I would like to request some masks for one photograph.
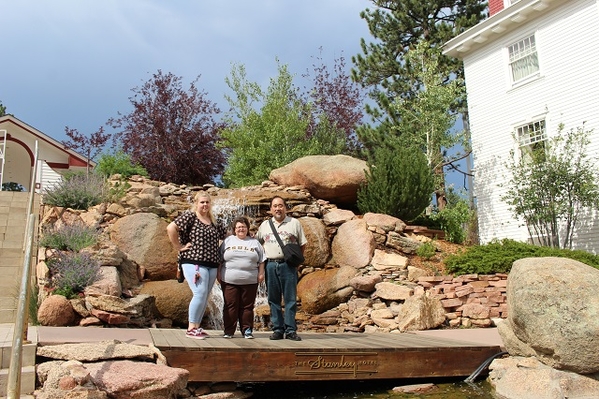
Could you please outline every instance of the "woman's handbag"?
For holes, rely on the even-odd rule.
[[[305,259],[302,252],[300,245],[296,243],[291,243],[284,245],[271,219],[269,221],[272,230],[278,242],[282,249],[284,256],[284,260],[289,266],[296,267],[303,263]]]

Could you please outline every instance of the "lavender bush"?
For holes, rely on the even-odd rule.
[[[96,281],[99,275],[100,266],[99,262],[87,253],[59,252],[56,258],[49,260],[48,266],[52,275],[52,286],[54,289],[54,293],[62,295],[68,298],[72,298]]]
[[[43,200],[45,204],[80,210],[86,210],[90,207],[96,205],[104,200],[107,191],[106,186],[106,181],[103,177],[96,174],[91,174],[87,176],[84,174],[74,174],[72,175],[64,176],[60,182],[44,191]]]
[[[94,228],[80,224],[75,224],[71,225],[64,225],[59,228],[52,228],[48,229],[43,233],[40,241],[40,245],[45,247],[57,249],[63,251],[69,250],[71,251],[78,252],[82,249],[96,244],[98,242],[99,232]]]

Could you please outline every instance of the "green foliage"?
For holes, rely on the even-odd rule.
[[[318,123],[312,123],[313,106],[300,98],[298,90],[293,84],[293,78],[286,65],[278,65],[278,77],[271,80],[265,92],[257,83],[248,81],[244,65],[233,65],[231,75],[225,81],[235,95],[226,97],[231,109],[226,117],[227,128],[221,134],[222,140],[217,144],[228,154],[228,163],[222,178],[227,186],[236,187],[258,184],[267,179],[271,171],[290,163],[298,158],[309,155],[339,154],[345,148],[346,134],[324,115],[320,115]]]
[[[381,147],[374,153],[374,161],[371,166],[366,172],[366,185],[359,189],[357,205],[362,213],[371,212],[388,214],[399,218],[405,221],[410,221],[420,215],[430,202],[433,189],[433,177],[424,155],[420,150],[407,147],[398,146],[397,148]]]
[[[94,283],[97,279],[99,274],[100,266],[99,262],[89,254],[82,252],[77,253],[73,252],[59,252],[57,257],[49,260],[48,264],[52,277],[51,284],[54,289],[54,293],[63,295],[68,298],[73,298],[78,293],[83,292],[86,287]]]
[[[2,183],[2,191],[8,191],[23,192],[25,191],[25,187],[18,183],[14,182],[5,182],[7,183]]]
[[[58,228],[51,228],[44,232],[38,244],[44,247],[57,249],[63,251],[68,250],[77,252],[84,248],[95,245],[98,242],[99,234],[97,230],[91,227],[80,224],[75,224],[71,225],[64,225]]]
[[[508,192],[501,198],[509,204],[515,217],[524,220],[531,238],[539,239],[543,245],[559,248],[571,248],[573,236],[580,214],[584,211],[599,209],[599,175],[594,160],[589,159],[588,145],[590,132],[581,127],[576,130],[564,131],[564,126],[560,125],[557,133],[545,143],[540,143],[522,154],[517,155],[513,150],[506,165],[511,174],[509,181],[505,184]],[[523,147],[523,151],[528,149]]]
[[[436,248],[433,241],[427,241],[418,247],[416,251],[416,254],[421,257],[427,260],[431,259],[435,254],[436,252]]]
[[[133,163],[130,155],[120,150],[119,150],[112,154],[102,154],[95,168],[95,172],[105,177],[109,177],[115,174],[119,174],[125,178],[131,177],[133,175],[139,175],[147,177],[149,176],[147,171],[139,164]]]
[[[404,130],[394,130],[404,118],[395,102],[399,99],[409,107],[408,103],[415,99],[424,86],[421,74],[418,70],[419,66],[407,60],[407,54],[422,41],[428,42],[428,47],[439,55],[436,73],[441,82],[449,82],[453,79],[463,79],[463,64],[461,60],[442,55],[439,50],[447,41],[485,18],[486,3],[475,0],[448,1],[444,0],[400,0],[384,1],[374,0],[373,6],[363,11],[360,16],[367,23],[372,37],[369,44],[365,38],[361,43],[362,53],[351,58],[356,68],[352,70],[352,78],[371,90],[369,94],[376,106],[366,106],[366,111],[372,118],[373,124],[364,126],[358,130],[358,136],[367,147],[373,148],[369,138],[374,138],[374,146],[391,133],[395,135],[403,134]],[[463,96],[455,97],[447,111],[455,111],[465,109]],[[427,119],[420,119],[419,125],[426,125]]]
[[[467,201],[462,198],[458,198],[455,202],[448,202],[447,206],[443,209],[432,213],[430,218],[438,221],[441,229],[444,231],[446,240],[454,243],[460,244],[465,241],[467,234],[465,227],[472,217],[472,212],[469,208]]]
[[[531,257],[561,257],[573,259],[599,269],[599,256],[591,254],[585,251],[561,249],[537,246],[508,239],[499,241],[496,240],[486,245],[478,245],[470,247],[462,254],[451,255],[445,258],[444,262],[448,271],[457,275],[478,273],[479,274],[508,273],[511,269],[513,262],[520,259]]]
[[[116,181],[110,181],[110,185],[105,199],[109,202],[117,202],[124,197],[127,193],[131,186],[127,181],[122,178]]]
[[[44,190],[43,197],[43,202],[47,204],[62,207],[81,210],[85,210],[102,202],[105,199],[106,185],[105,179],[101,176],[94,174],[87,176],[83,174],[64,175],[62,180],[53,186]]]
[[[39,321],[37,317],[39,307],[38,304],[39,287],[36,283],[31,285],[31,287],[28,291],[29,298],[27,303],[28,309],[29,324],[35,326],[40,325]]]

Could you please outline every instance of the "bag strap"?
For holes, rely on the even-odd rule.
[[[273,232],[281,248],[282,250],[284,246],[284,245],[272,221],[272,219],[269,219],[270,225]]]

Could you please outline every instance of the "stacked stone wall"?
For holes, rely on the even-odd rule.
[[[418,278],[417,284],[440,299],[442,305],[446,312],[447,324],[452,327],[490,327],[493,323],[492,318],[507,318],[507,300],[506,291],[508,274],[498,274],[488,275],[469,274],[455,277],[451,276],[422,276]]]

